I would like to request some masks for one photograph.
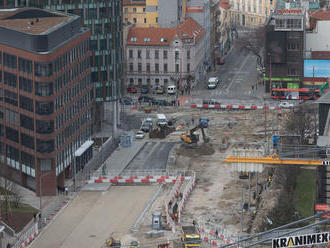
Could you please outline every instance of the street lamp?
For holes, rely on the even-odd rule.
[[[272,83],[272,66],[271,53],[267,53],[267,54],[269,57],[269,77],[270,87],[269,85],[271,91]]]

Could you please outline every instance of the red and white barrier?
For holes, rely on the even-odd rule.
[[[91,178],[88,182],[89,184],[96,183],[102,183],[123,184],[127,184],[144,183],[148,184],[153,183],[174,183],[178,180],[178,176],[115,176],[111,177],[105,176],[101,176],[97,177],[91,177]],[[190,180],[191,176],[181,176],[179,179],[183,181],[184,180]]]
[[[224,109],[243,110],[259,110],[263,109],[270,110],[276,110],[281,109],[281,107],[275,106],[269,106],[263,105],[259,106],[255,105],[231,105],[233,104],[225,105],[218,105],[200,104],[191,104],[190,107],[192,108],[196,108],[215,109]]]
[[[230,235],[224,233],[227,233],[223,230],[219,233],[216,231],[207,228],[206,229],[204,225],[200,225],[200,232],[202,240],[208,243],[213,246],[217,246],[227,244],[231,244],[229,243],[235,242],[235,238],[233,239],[234,238]],[[232,245],[234,246],[229,246],[232,247],[237,248],[237,245]]]
[[[28,247],[31,243],[37,236],[39,234],[38,225],[39,224],[35,223],[20,239],[16,244],[14,247],[20,248],[24,248]]]

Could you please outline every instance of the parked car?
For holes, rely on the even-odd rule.
[[[210,77],[208,80],[208,89],[214,89],[218,86],[219,80],[217,77]]]
[[[143,123],[141,126],[140,130],[144,132],[149,132],[151,128],[149,124],[147,123]]]
[[[293,104],[288,102],[281,102],[279,105],[279,107],[284,108],[288,108],[293,107]]]
[[[204,105],[221,105],[221,103],[217,101],[213,100],[203,100],[202,103]]]
[[[126,105],[131,105],[135,104],[135,102],[132,98],[125,96],[120,99],[120,103]]]
[[[133,85],[129,85],[127,88],[127,92],[130,93],[137,93],[137,88]]]
[[[143,139],[145,136],[144,132],[140,130],[140,131],[137,132],[135,137],[137,138],[135,139]]]
[[[167,87],[167,93],[170,94],[176,94],[176,86],[175,85],[171,85]]]
[[[138,99],[139,102],[150,102],[154,101],[154,98],[149,96],[140,96]]]
[[[148,94],[149,93],[149,89],[148,86],[142,86],[141,89],[141,93],[144,94]]]
[[[165,92],[164,87],[162,86],[157,86],[155,90],[156,94],[164,94]]]

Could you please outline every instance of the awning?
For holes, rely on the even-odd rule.
[[[89,148],[93,145],[94,141],[90,140],[87,141],[78,148],[75,152],[75,157],[79,157]]]

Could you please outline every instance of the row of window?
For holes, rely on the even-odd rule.
[[[88,69],[90,68],[89,59],[90,58],[87,58],[78,63],[69,70],[64,72],[64,73],[55,80],[55,92],[57,92],[64,88],[64,87],[72,81],[76,79]]]
[[[4,128],[1,124],[0,129],[0,135],[6,137],[6,139],[16,143],[24,146],[33,150],[35,150],[34,139],[34,137],[30,135],[24,133],[20,133],[20,136],[18,130],[5,126]],[[48,140],[40,139],[36,139],[36,148],[37,152],[45,154],[46,153],[50,153],[54,151],[54,140],[52,139]]]
[[[155,63],[152,71],[151,69],[151,65],[150,63],[146,63],[144,67],[142,63],[137,63],[137,72],[141,73],[144,72],[150,73],[151,72],[156,73],[160,73],[160,72],[164,73],[168,73],[168,65],[167,63],[163,64],[163,67],[161,71],[158,63]],[[129,72],[134,72],[134,63],[129,63]],[[185,73],[191,71],[190,63],[187,63],[186,66],[186,71],[181,71]],[[175,73],[179,73],[180,71],[180,66],[179,64],[175,64]],[[144,69],[146,70],[143,70]]]
[[[132,85],[138,85],[140,86],[144,84],[150,85],[150,78],[147,78],[145,82],[144,83],[142,78],[138,78],[137,81],[133,78],[129,78],[129,84]],[[156,86],[160,85],[161,81],[159,78],[155,78],[155,86]],[[168,78],[164,78],[163,81],[163,85],[166,86],[168,85],[169,80]]]
[[[154,54],[153,58],[156,59],[160,59],[160,51],[158,50],[154,50]],[[151,59],[151,51],[147,49],[148,50],[144,50],[145,52],[145,58],[147,59]],[[137,50],[136,53],[136,55],[138,59],[142,59],[142,50]],[[163,50],[163,59],[168,59],[168,52],[167,50]],[[187,50],[186,53],[186,58],[187,60],[191,59],[191,55],[190,50]],[[129,58],[134,58],[134,50],[130,49],[129,50]],[[177,60],[180,58],[179,53],[179,51],[175,51],[175,59]]]
[[[81,110],[85,108],[93,101],[94,97],[94,93],[93,89],[80,98],[59,114],[56,118],[55,126],[56,130],[57,130],[62,127],[69,121],[73,119],[75,115],[79,113]]]
[[[135,16],[132,20],[134,21],[131,21],[135,24],[138,23],[138,20]],[[147,24],[147,18],[143,18],[143,23],[146,24]],[[158,23],[158,17],[155,17],[155,23]],[[125,23],[128,23],[129,21],[129,19],[127,18],[125,18]]]

